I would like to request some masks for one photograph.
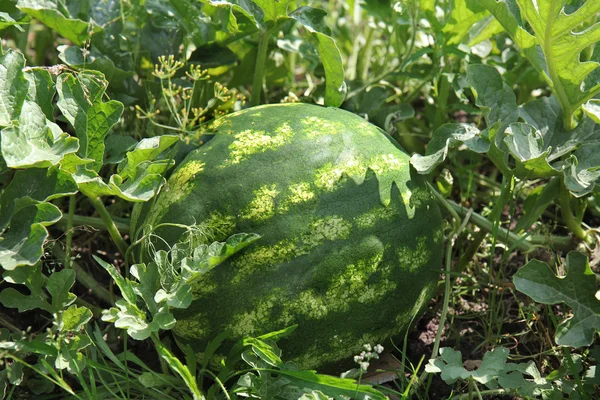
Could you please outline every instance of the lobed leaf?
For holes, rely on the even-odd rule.
[[[57,105],[65,117],[74,128],[80,144],[78,155],[83,158],[94,159],[93,163],[87,167],[96,172],[101,168],[104,152],[104,141],[109,131],[118,121],[123,111],[123,106],[120,102],[113,100],[104,103],[103,98],[108,83],[100,72],[87,71],[75,75],[68,73],[61,74],[57,79],[56,87],[59,98]]]
[[[12,270],[21,265],[35,265],[39,260],[43,254],[43,246],[48,234],[45,227],[57,222],[63,215],[58,208],[51,203],[43,202],[39,202],[28,197],[24,197],[17,200],[18,204],[14,206],[19,210],[12,216],[9,228],[4,231],[0,240],[0,265],[7,270]]]
[[[590,268],[587,257],[577,252],[570,252],[567,256],[565,266],[566,276],[558,278],[546,263],[536,260],[532,260],[523,267],[514,275],[513,280],[516,289],[532,298],[534,301],[545,304],[553,304],[564,303],[572,309],[574,314],[560,323],[557,330],[555,340],[558,345],[576,347],[591,345],[597,335],[594,333],[600,329],[600,303],[595,296],[597,290],[595,275]]]

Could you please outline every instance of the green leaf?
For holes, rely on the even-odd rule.
[[[33,266],[26,266],[13,270],[4,272],[3,277],[7,283],[25,285],[29,291],[29,295],[25,295],[11,287],[3,290],[0,294],[0,301],[5,307],[12,308],[17,308],[19,312],[22,312],[38,308],[45,310],[49,310],[50,306],[45,300],[42,290],[44,280],[40,268]]]
[[[66,154],[77,152],[79,145],[78,140],[63,132],[58,125],[48,120],[39,105],[27,99],[23,104],[21,114],[17,125],[3,129],[1,140],[2,154],[8,167],[15,168],[47,167],[58,164]]]
[[[569,14],[564,12],[563,7],[566,1],[553,1],[546,6],[539,6],[532,0],[517,0],[523,16],[528,22],[535,34],[536,38],[544,53],[548,67],[548,73],[547,77],[565,112],[565,117],[569,118],[576,109],[600,90],[600,82],[587,90],[581,91],[581,84],[590,73],[600,66],[598,62],[589,61],[581,62],[580,57],[581,51],[594,44],[600,40],[600,21],[584,30],[577,32],[583,23],[600,13],[600,2],[592,0],[586,1],[576,12]]]
[[[490,142],[486,137],[482,136],[480,131],[476,128],[467,124],[452,124],[448,123],[441,126],[435,131],[432,138],[427,147],[425,157],[416,153],[411,157],[410,161],[413,167],[421,174],[429,174],[440,164],[445,160],[450,150],[464,144],[470,150],[479,153],[486,153],[490,148]]]
[[[55,223],[63,216],[58,208],[50,203],[42,202],[38,202],[27,197],[24,198],[18,199],[15,208],[20,209],[12,217],[8,229],[3,232],[0,241],[0,265],[7,270],[12,270],[17,267],[23,265],[33,265],[37,263],[43,254],[43,246],[48,234],[45,227]]]
[[[279,19],[287,17],[287,9],[292,0],[281,0],[277,1],[269,0],[253,0],[253,2],[259,6],[262,10],[264,15],[264,22],[274,22]]]
[[[544,149],[551,148],[548,158],[550,162],[554,161],[571,152],[580,146],[583,146],[592,141],[600,135],[600,125],[595,123],[591,119],[586,118],[574,129],[570,131],[566,131],[562,123],[563,113],[559,104],[555,97],[544,97],[526,103],[520,107],[520,116],[527,123],[531,125],[542,134]]]
[[[14,201],[24,197],[28,197],[39,202],[43,202],[77,193],[77,186],[71,175],[56,168],[44,169],[32,168],[23,170],[17,171],[12,180],[0,195],[0,229],[6,227],[15,212],[19,211],[18,205],[26,207],[27,203],[18,203]]]
[[[509,354],[509,350],[503,347],[499,347],[485,353],[480,366],[475,370],[470,371],[463,366],[462,355],[461,353],[450,348],[440,348],[440,358],[431,359],[425,369],[429,373],[441,373],[441,378],[448,384],[452,384],[459,379],[466,380],[471,378],[480,383],[493,387],[493,381],[497,379],[502,370],[505,368],[505,364]]]
[[[98,257],[94,255],[93,257],[109,274],[113,279],[119,288],[123,297],[128,304],[135,305],[137,300],[135,291],[131,281],[122,277],[122,276],[117,270],[115,266],[107,263]]]
[[[46,288],[52,297],[51,308],[53,313],[57,313],[64,308],[72,304],[75,300],[76,296],[70,292],[71,287],[75,284],[75,271],[71,269],[65,269],[51,274],[46,284]]]
[[[290,13],[289,16],[302,24],[310,33],[316,44],[325,71],[326,87],[325,99],[324,103],[326,106],[339,107],[345,99],[347,88],[344,79],[343,61],[339,49],[331,35],[331,31],[325,23],[324,19],[327,14],[324,10],[303,6]]]
[[[126,177],[116,174],[110,177],[108,184],[103,181],[94,171],[77,168],[77,172],[73,175],[81,192],[90,197],[111,196],[116,196],[131,202],[143,202],[149,200],[157,193],[159,188],[166,182],[164,175],[167,170],[174,165],[174,161],[170,160],[164,160],[162,161],[145,161],[138,164],[133,171],[129,170],[126,172],[130,175]]]
[[[59,329],[64,332],[73,331],[78,331],[86,324],[90,321],[93,316],[92,312],[88,308],[84,307],[79,307],[75,305],[71,305],[61,314],[60,319]]]
[[[152,314],[154,314],[158,311],[157,306],[158,301],[155,302],[154,297],[160,287],[160,277],[156,263],[152,262],[148,264],[139,264],[133,265],[130,269],[130,273],[139,281],[139,285],[134,287],[134,291],[141,297]]]
[[[600,100],[596,99],[592,99],[583,105],[582,108],[586,115],[596,123],[596,124],[600,124]]]
[[[54,109],[53,106],[53,99],[56,92],[55,85],[51,75],[50,74],[47,69],[37,68],[31,68],[24,75],[29,82],[29,85],[27,99],[37,104],[42,110],[47,119],[51,121],[54,119],[53,114]]]
[[[595,297],[597,289],[595,275],[590,268],[587,258],[583,254],[576,252],[570,252],[567,256],[565,267],[567,276],[559,278],[546,263],[536,260],[532,260],[523,267],[514,275],[513,280],[516,289],[530,297],[537,302],[545,304],[553,304],[564,303],[573,310],[574,315],[561,322],[557,329],[556,336],[556,344],[564,346],[578,347],[590,345],[596,337],[595,332],[600,328],[600,302]]]
[[[280,357],[281,351],[274,344],[272,345],[266,341],[255,338],[249,337],[245,337],[242,341],[242,346],[246,347],[250,347],[252,350],[259,358],[270,366],[278,368],[283,368],[284,364]]]
[[[383,400],[387,398],[383,393],[367,385],[361,385],[350,379],[339,378],[332,376],[318,374],[314,371],[296,371],[276,369],[260,369],[281,376],[289,380],[294,385],[305,390],[317,390],[337,400],[348,398],[360,400]]]
[[[104,150],[104,140],[109,131],[118,121],[123,111],[123,106],[120,102],[113,100],[104,102],[103,97],[108,84],[102,74],[97,72],[87,71],[75,75],[68,73],[61,74],[57,79],[56,87],[59,97],[57,104],[62,113],[74,128],[81,144],[78,153],[80,157],[93,159],[94,163],[89,167],[97,173],[102,165]]]
[[[508,126],[504,140],[509,152],[516,160],[515,175],[521,179],[545,177],[551,177],[560,173],[548,163],[547,157],[550,152],[550,148],[544,148],[542,134],[529,124],[521,123],[513,123]]]
[[[452,7],[450,13],[442,30],[446,34],[447,44],[459,44],[462,40],[469,32],[475,23],[486,17],[489,13],[483,6],[479,4],[478,0],[454,0],[452,3]]]
[[[77,45],[81,45],[89,38],[92,25],[95,32],[103,31],[101,27],[72,17],[61,1],[55,0],[19,0],[17,6],[20,10],[41,22],[64,37],[70,40]]]
[[[126,136],[118,135],[113,134],[108,136],[105,142],[104,164],[117,164],[121,162],[125,159],[126,153],[134,149],[138,142],[137,140],[130,136]]]
[[[564,182],[566,187],[574,196],[579,197],[585,196],[593,191],[596,185],[600,180],[600,140],[593,142],[589,142],[577,149],[566,161],[566,165],[564,171]]]
[[[133,150],[126,153],[126,159],[119,164],[117,171],[119,175],[125,179],[129,178],[135,175],[135,172],[138,166],[144,162],[154,160],[163,152],[179,141],[179,136],[175,135],[162,135],[143,139],[137,144]]]
[[[528,32],[523,26],[520,12],[514,0],[476,0],[481,4],[494,16],[517,45],[525,54],[530,61],[539,72],[542,72],[546,67],[544,57],[540,57],[537,49],[535,37]]]
[[[571,116],[580,106],[600,92],[600,82],[596,82],[593,86],[582,89],[581,83],[600,65],[597,61],[582,61],[580,55],[582,51],[600,41],[600,22],[596,22],[582,31],[582,25],[595,17],[600,11],[600,2],[593,0],[587,0],[574,12],[568,13],[564,10],[565,0],[546,2],[540,4],[533,0],[516,0],[521,14],[532,29],[534,35],[527,34],[514,9],[510,8],[505,1],[479,0],[500,22],[536,68],[544,77],[557,97],[564,112],[564,125],[566,129],[572,129],[576,126]]]
[[[500,134],[496,140],[496,144],[499,148],[502,139],[502,135],[511,123],[516,122],[519,116],[519,112],[516,101],[516,96],[507,84],[503,80],[496,68],[491,66],[474,64],[467,67],[467,80],[473,91],[476,99],[476,105],[481,109],[486,121],[488,128],[493,127]]]
[[[11,49],[5,54],[0,56],[0,127],[10,126],[12,121],[17,119],[21,113],[21,109],[27,96],[29,83],[26,79],[22,71],[25,66],[25,58],[20,52]]]

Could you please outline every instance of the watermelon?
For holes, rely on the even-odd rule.
[[[154,226],[165,223],[196,224],[205,234],[207,243],[224,240],[237,232],[261,234],[260,239],[201,277],[193,286],[193,304],[187,309],[176,312],[175,336],[180,344],[189,344],[201,353],[209,341],[224,331],[230,335],[229,345],[244,335],[258,336],[297,324],[297,330],[279,342],[285,359],[295,361],[300,368],[315,368],[336,363],[360,352],[364,344],[377,344],[404,331],[430,298],[440,273],[443,233],[440,212],[423,181],[409,168],[409,156],[384,132],[358,116],[343,110],[298,103],[254,107],[221,118],[213,125],[214,137],[206,144],[192,151],[178,166],[145,216],[145,223]],[[154,231],[166,243],[173,245],[181,239],[182,230],[170,225]]]

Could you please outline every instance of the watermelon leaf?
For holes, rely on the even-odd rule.
[[[506,1],[479,0],[499,21],[532,63],[545,78],[559,102],[563,111],[563,124],[568,131],[576,127],[572,114],[581,106],[600,92],[600,82],[590,87],[581,88],[581,84],[600,64],[595,61],[581,61],[580,55],[582,51],[600,40],[600,22],[596,22],[584,30],[580,30],[586,21],[595,17],[600,11],[600,1],[588,0],[574,12],[567,14],[564,9],[566,1],[554,1],[540,7],[534,0],[516,0],[520,10],[520,17],[527,21],[534,34],[528,34],[515,9],[511,9]]]
[[[593,342],[600,327],[600,303],[595,296],[597,290],[595,274],[591,270],[587,257],[577,252],[570,252],[567,256],[565,266],[566,276],[558,277],[546,263],[536,260],[532,260],[523,267],[514,275],[513,280],[516,289],[532,298],[534,301],[545,304],[555,304],[564,303],[573,310],[574,315],[566,319],[558,326],[555,339],[557,344],[562,346],[579,347],[589,345]]]
[[[22,312],[38,308],[45,310],[49,310],[51,306],[45,299],[43,292],[43,285],[44,279],[41,272],[41,269],[34,266],[24,266],[13,270],[4,272],[3,277],[7,283],[25,285],[29,291],[29,295],[25,295],[13,288],[7,288],[0,292],[0,301],[5,307],[12,308],[17,308],[19,312]]]
[[[5,54],[0,56],[0,127],[9,126],[13,120],[18,119],[21,113],[21,109],[27,96],[29,83],[25,78],[22,70],[25,66],[25,57],[19,52],[14,50],[10,50]]]
[[[441,378],[448,384],[452,384],[458,380],[473,380],[494,389],[499,386],[505,389],[517,391],[520,395],[529,396],[539,396],[543,390],[545,394],[554,390],[551,384],[545,378],[541,377],[540,373],[533,361],[525,364],[517,364],[507,362],[509,350],[501,347],[492,350],[485,353],[482,360],[468,360],[463,363],[462,354],[458,351],[445,347],[440,349],[440,358],[430,359],[424,370],[429,373],[441,373]],[[469,361],[479,366],[475,369],[464,367]],[[523,376],[529,376],[528,380]]]
[[[315,43],[325,70],[326,90],[324,103],[326,106],[339,107],[343,102],[346,96],[347,88],[344,78],[344,72],[342,59],[340,51],[331,35],[331,31],[325,23],[324,19],[327,14],[324,10],[306,6],[302,6],[289,14],[289,16],[302,24],[310,33]]]
[[[68,73],[61,74],[57,79],[56,87],[59,98],[57,105],[65,117],[74,128],[80,143],[78,155],[83,158],[93,159],[94,163],[88,167],[97,173],[102,165],[104,150],[104,141],[109,131],[118,121],[123,111],[123,105],[114,99],[104,103],[103,98],[108,83],[105,79],[103,74],[93,71],[87,71],[75,75]]]

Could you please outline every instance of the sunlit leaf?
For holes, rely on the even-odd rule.
[[[299,22],[309,31],[315,42],[325,71],[326,86],[325,103],[326,106],[339,107],[345,99],[347,88],[344,79],[344,72],[342,58],[339,49],[331,35],[331,31],[325,23],[324,19],[327,14],[324,10],[303,6],[290,13],[289,16]]]
[[[39,105],[27,99],[23,105],[21,114],[16,125],[3,129],[1,139],[2,155],[8,167],[15,168],[46,167],[58,164],[67,154],[76,152],[79,147],[78,140],[63,132],[58,125],[48,120]]]
[[[56,87],[59,98],[57,104],[63,114],[74,128],[80,143],[78,155],[83,158],[89,158],[96,161],[88,167],[97,172],[102,165],[104,150],[104,141],[109,131],[118,121],[123,111],[123,106],[120,102],[113,100],[105,102],[103,98],[107,84],[103,74],[96,72],[87,71],[76,75],[68,73],[61,74],[57,79]]]
[[[76,18],[70,15],[68,8],[64,6],[62,1],[56,0],[19,0],[17,4],[18,8],[32,17],[38,20],[58,33],[62,36],[70,40],[77,45],[82,45],[84,41],[88,39],[93,26],[94,31],[98,32],[103,29],[99,26],[95,26],[89,23]]]
[[[4,127],[10,125],[12,121],[17,119],[21,113],[21,109],[27,96],[29,83],[25,78],[22,70],[25,65],[25,57],[19,52],[14,50],[10,50],[5,54],[0,56],[0,127]]]

